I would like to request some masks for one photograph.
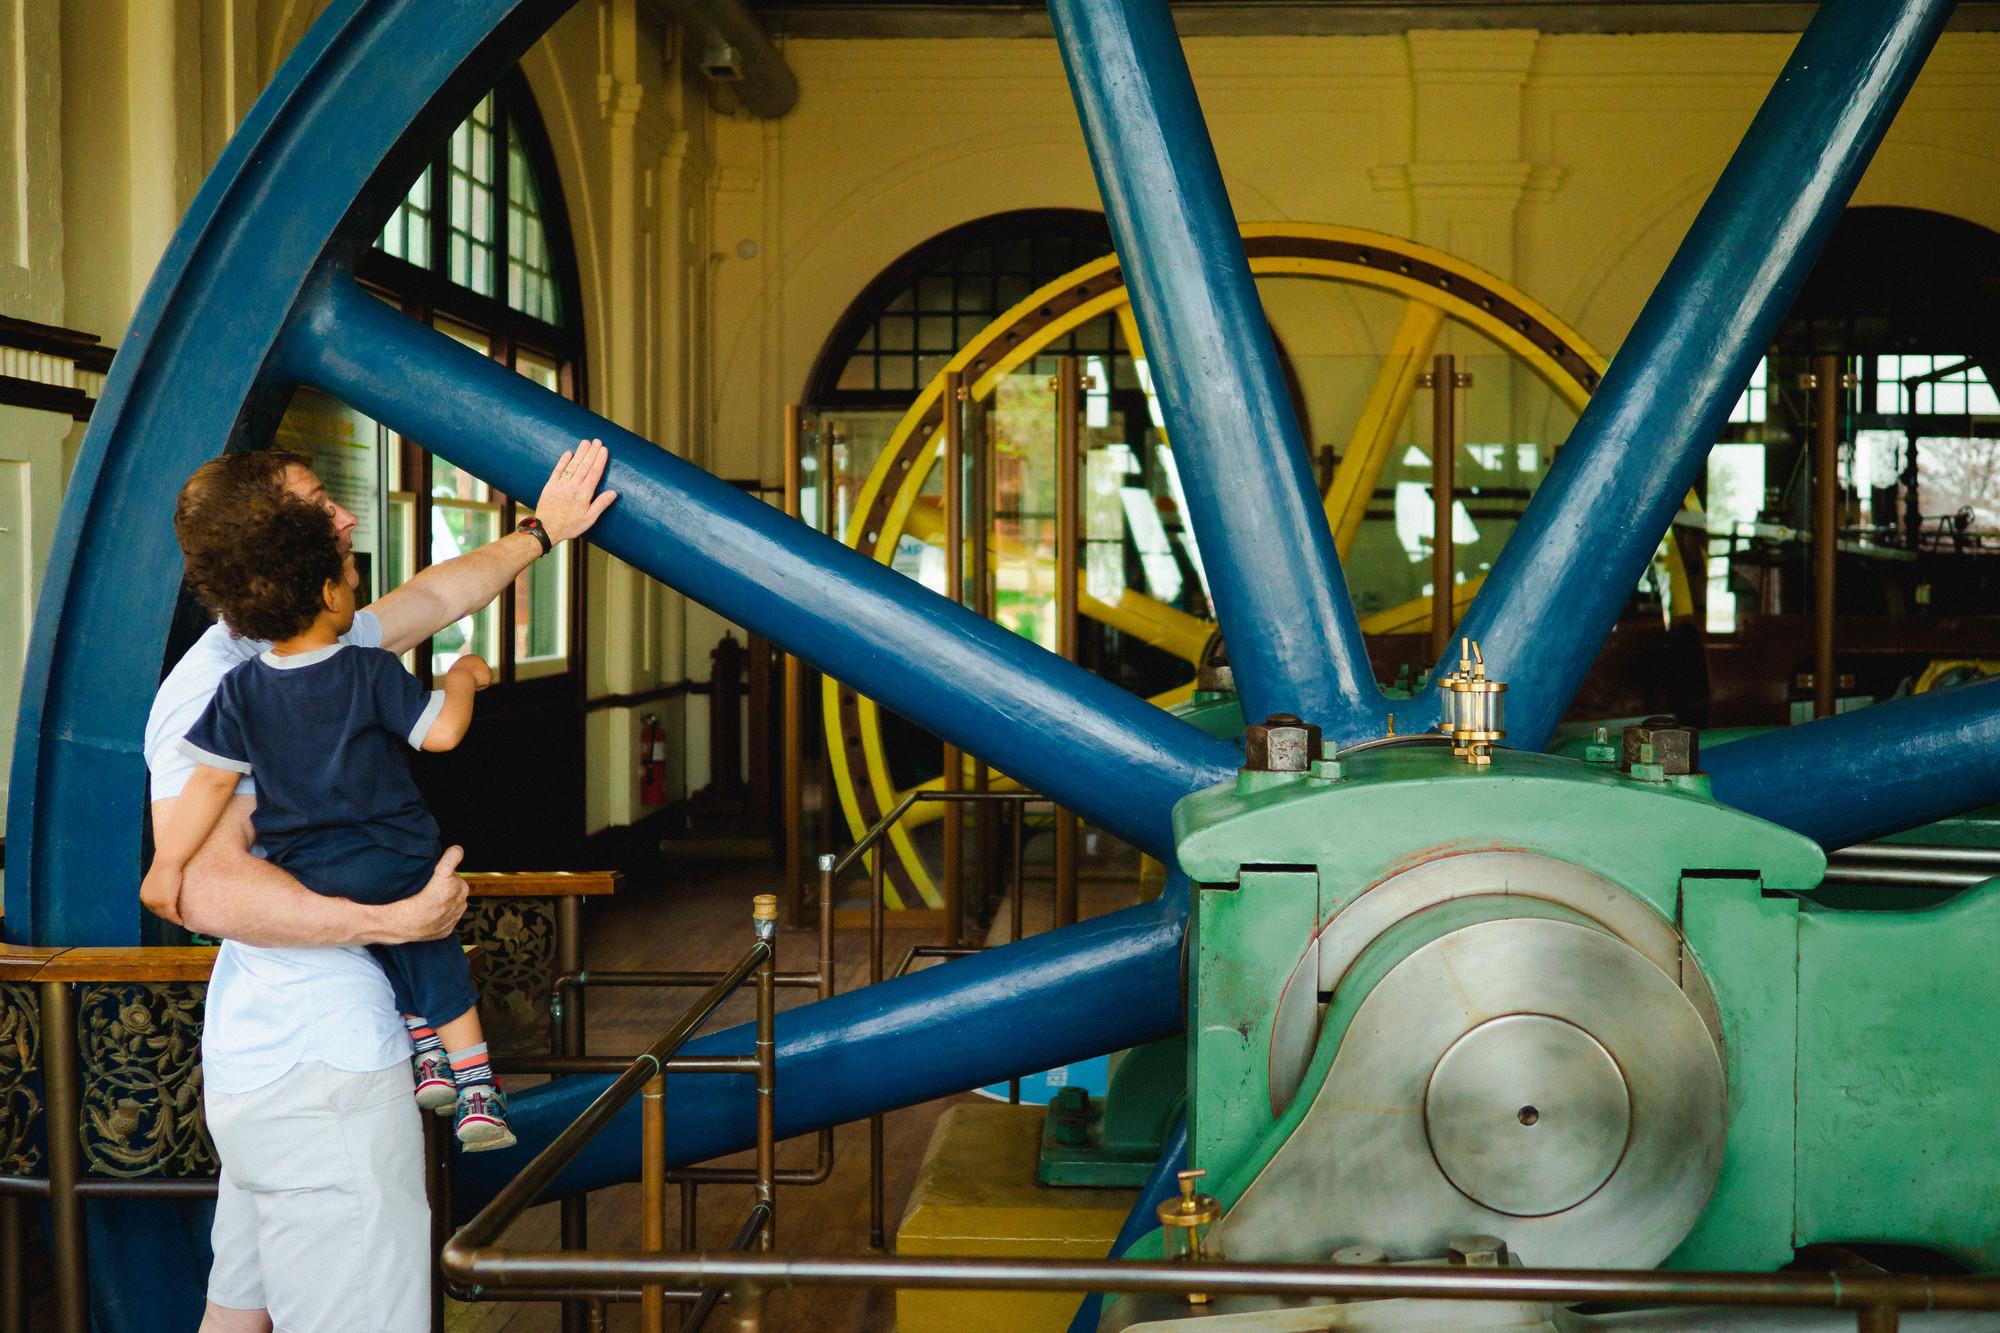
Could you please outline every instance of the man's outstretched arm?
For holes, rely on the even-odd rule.
[[[464,909],[468,888],[455,871],[463,852],[456,846],[446,851],[429,883],[411,898],[375,907],[315,893],[281,870],[251,853],[253,795],[234,796],[211,836],[187,866],[179,904],[179,923],[193,931],[260,947],[331,947],[397,943],[449,936]],[[150,810],[156,837],[170,824],[177,797],[154,801]]]
[[[438,631],[487,605],[543,552],[541,541],[527,533],[517,531],[446,562],[431,566],[369,606],[381,624],[383,647],[398,654],[416,647]],[[581,536],[616,498],[616,492],[595,493],[608,461],[608,451],[600,440],[586,440],[560,457],[533,509],[553,544]]]

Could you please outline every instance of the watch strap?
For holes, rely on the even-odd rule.
[[[516,526],[516,531],[530,533],[540,542],[543,554],[549,553],[553,547],[553,543],[545,527],[538,518],[530,516],[521,519]]]

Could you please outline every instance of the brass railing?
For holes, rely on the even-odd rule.
[[[738,1333],[760,1328],[763,1293],[775,1288],[806,1287],[1098,1292],[1222,1296],[1274,1295],[1332,1300],[1404,1299],[1658,1306],[1817,1309],[1853,1312],[1860,1333],[1893,1333],[1904,1311],[2000,1311],[2000,1278],[1830,1272],[1736,1273],[1558,1269],[1201,1263],[1104,1260],[1086,1261],[868,1256],[612,1253],[522,1256],[505,1270],[506,1280],[525,1288],[588,1282],[642,1282],[728,1288],[736,1304]]]
[[[441,1249],[441,1268],[456,1297],[469,1301],[524,1300],[640,1301],[643,1327],[653,1333],[664,1329],[666,1304],[701,1302],[700,1287],[642,1281],[632,1284],[598,1273],[561,1283],[520,1282],[516,1275],[548,1262],[591,1261],[597,1256],[563,1249],[541,1252],[503,1251],[495,1247],[505,1229],[552,1185],[560,1173],[635,1095],[643,1097],[641,1131],[642,1253],[656,1258],[664,1253],[666,1196],[665,1081],[666,1073],[755,1075],[756,1083],[755,1199],[739,1235],[742,1245],[770,1249],[776,1213],[775,1075],[776,897],[759,895],[753,917],[756,938],[736,965],[718,975],[699,1000],[642,1053],[628,1061],[613,1082]],[[681,1057],[675,1053],[745,981],[754,976],[756,984],[755,1052],[748,1056]]]
[[[214,946],[44,947],[0,945],[0,1333],[20,1333],[28,1326],[25,1200],[45,1199],[55,1327],[62,1333],[86,1333],[90,1321],[84,1204],[92,1198],[214,1198],[217,1188],[215,1156],[201,1111],[198,1063],[201,993],[217,955]],[[542,940],[552,966],[581,967],[580,897],[614,892],[619,878],[614,872],[465,874],[473,899],[463,932],[486,1001],[534,959],[513,956],[500,940],[478,937],[480,908],[498,905],[547,917],[538,928],[513,933]],[[448,1215],[449,1122],[426,1116],[425,1184],[433,1209],[433,1250],[443,1243]],[[147,1069],[129,1071],[141,1089],[123,1098],[120,1069],[97,1066],[134,1063],[134,1045],[156,1053]],[[149,1099],[171,1099],[172,1135],[148,1135],[146,1118],[161,1112]],[[120,1128],[135,1105],[142,1120],[120,1140]],[[116,1106],[92,1115],[92,1097],[120,1099]],[[433,1326],[442,1330],[441,1296],[434,1299]],[[168,1056],[178,1064],[154,1068]]]
[[[844,854],[823,854],[819,859],[821,903],[831,902],[838,877],[872,849],[879,849],[870,864],[870,984],[884,981],[886,918],[884,897],[887,846],[879,846],[889,830],[921,802],[984,806],[1006,804],[1012,806],[1011,942],[1023,938],[1025,883],[1024,859],[1026,806],[1050,801],[1040,793],[917,789],[908,792]],[[878,1251],[887,1247],[884,1158],[884,1116],[879,1112],[869,1116],[870,1245]],[[982,952],[982,948],[946,944],[914,946],[907,951],[892,976],[901,978],[919,958],[955,959]],[[947,942],[961,936],[962,924],[947,917],[942,934]],[[1009,1079],[1009,1103],[1019,1103],[1019,1077]]]

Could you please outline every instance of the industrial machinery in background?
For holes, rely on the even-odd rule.
[[[1133,1263],[1064,1266],[997,1212],[965,1218],[1009,1264],[848,1257],[559,1255],[505,1268],[501,1287],[727,1281],[739,1294],[804,1281],[1132,1293],[1074,1311],[1075,1327],[1257,1330],[1575,1324],[1540,1301],[1729,1299],[1834,1305],[1886,1329],[1904,1307],[2000,1308],[1996,1284],[1942,1275],[2000,1264],[1992,1102],[2000,1071],[1990,830],[1963,814],[2000,799],[2000,685],[1975,681],[1755,735],[1707,736],[1667,718],[1557,732],[1949,11],[1943,0],[1838,0],[1823,6],[1490,570],[1423,675],[1380,686],[1166,3],[1051,0],[1050,10],[1128,286],[1228,660],[1170,713],[388,308],[354,284],[351,266],[440,133],[563,9],[539,0],[335,0],[250,112],[171,245],[109,378],[75,469],[29,655],[9,814],[6,930],[20,943],[132,943],[137,927],[138,825],[105,821],[106,795],[139,799],[144,692],[173,600],[173,534],[154,497],[221,438],[261,444],[295,385],[327,392],[510,494],[525,494],[576,437],[604,438],[620,500],[592,533],[601,545],[1170,868],[1156,899],[785,1012],[777,1019],[775,1133],[798,1135],[1094,1055],[1127,1051],[1100,1120],[1072,1099],[1051,1113],[1052,1175],[1087,1172],[1093,1141],[1121,1145],[1113,1176],[1145,1176],[1109,1249]],[[104,1326],[199,1304],[186,1229],[125,1211],[99,1219]],[[607,1080],[585,1074],[521,1092],[512,1110],[522,1149],[459,1161],[453,1197],[473,1210],[585,1111]],[[670,1166],[748,1147],[759,1115],[747,1080],[667,1076]],[[549,1187],[558,1196],[639,1175],[640,1110],[629,1106]],[[1932,1278],[1771,1275],[1815,1242],[1892,1246]],[[1074,1300],[1018,1319],[957,1290],[949,1325],[1061,1326]],[[687,1042],[685,1057],[746,1057],[754,1034],[736,1027]],[[1874,891],[1915,877],[1949,900],[1915,908]],[[1403,1290],[1467,1297],[1444,1314],[1399,1303]],[[995,1185],[1026,1171],[1023,1159],[987,1157]],[[1634,1270],[1745,1269],[1746,1280]],[[1616,1269],[1598,1284],[1550,1269]]]

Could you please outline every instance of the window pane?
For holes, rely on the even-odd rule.
[[[451,235],[449,276],[451,280],[486,295],[494,295],[493,250],[495,201],[493,191],[493,120],[492,99],[490,93],[453,133],[449,154],[450,212],[447,221]]]
[[[552,324],[559,323],[553,269],[542,221],[540,188],[519,132],[511,122],[507,125],[508,179],[507,224],[508,248],[507,300],[511,307]]]
[[[498,539],[499,506],[433,499],[430,541],[430,564],[442,563]],[[498,662],[498,604],[493,603],[432,636],[432,672],[441,673],[466,652],[475,652],[491,664]],[[447,466],[440,461],[434,464],[439,470]],[[442,489],[434,483],[434,496]]]
[[[387,253],[425,268],[430,264],[429,240],[430,236],[430,172],[428,167],[418,178],[389,220],[375,245]]]

